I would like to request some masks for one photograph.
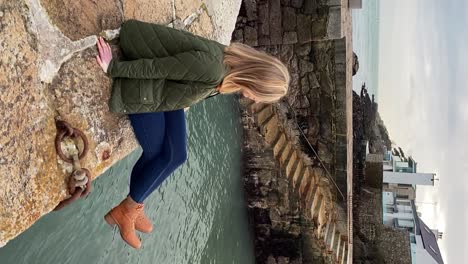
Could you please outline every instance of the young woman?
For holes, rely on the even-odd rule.
[[[105,220],[112,226],[117,225],[124,241],[134,248],[140,248],[141,242],[135,233],[135,229],[147,233],[152,232],[152,224],[143,211],[143,201],[177,168],[186,161],[186,133],[184,109],[202,100],[215,95],[239,92],[244,96],[256,102],[275,102],[287,93],[290,78],[287,68],[278,59],[242,44],[236,43],[226,46],[216,42],[190,33],[159,25],[133,20],[129,20],[122,25],[120,33],[120,46],[124,60],[120,61],[113,59],[110,46],[101,37],[98,42],[98,51],[97,62],[108,75],[114,79],[109,107],[112,112],[128,114],[136,136],[144,152],[132,170],[129,195],[105,216]]]

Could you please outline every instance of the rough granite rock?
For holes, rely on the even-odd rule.
[[[189,16],[200,8],[202,8],[203,1],[199,0],[193,0],[189,1],[183,0],[176,0],[174,1],[175,9],[175,13],[176,17],[183,20],[184,19]]]
[[[162,23],[167,24],[174,19],[172,0],[120,0],[123,4],[123,11],[125,20],[132,19],[136,19],[148,22],[155,23]]]
[[[208,38],[213,38],[215,29],[214,28],[213,24],[210,17],[205,9],[201,9],[201,14],[197,15],[191,23],[187,28],[187,30],[195,34]]]
[[[78,40],[90,35],[94,35],[99,34],[102,30],[119,27],[123,19],[122,8],[119,0],[80,1],[74,0],[40,0],[42,5],[46,10],[50,18],[63,34],[72,40]]]
[[[0,130],[0,209],[0,247],[28,228],[42,216],[48,213],[67,196],[66,183],[70,166],[58,159],[54,145],[56,131],[54,118],[59,117],[84,132],[89,141],[89,153],[80,163],[91,170],[94,179],[115,163],[136,149],[138,145],[126,116],[110,113],[107,105],[112,81],[100,70],[95,61],[96,50],[95,46],[96,36],[101,30],[118,28],[123,20],[133,18],[168,25],[176,16],[175,7],[170,0],[94,0],[80,1],[58,0],[24,0],[6,1],[0,0],[0,111],[4,113]],[[240,6],[240,0],[218,2],[213,0],[199,1],[178,0],[177,17],[182,21],[185,28],[197,34],[213,38],[225,44],[229,42]]]
[[[52,201],[58,201],[63,194],[60,188],[64,179],[56,163],[56,157],[53,142],[55,131],[53,120],[54,111],[49,108],[47,95],[39,79],[36,64],[38,63],[37,44],[35,39],[28,31],[27,7],[24,2],[19,1],[15,2],[10,1],[0,5],[3,15],[0,21],[0,111],[3,115],[0,131],[0,197],[0,246],[29,226],[46,211],[50,211],[55,205]],[[41,183],[51,182],[50,187]]]
[[[54,107],[57,113],[74,127],[78,127],[87,132],[91,152],[86,157],[83,161],[86,164],[93,164],[94,166],[89,168],[94,176],[98,175],[104,171],[115,162],[125,157],[129,151],[135,148],[136,142],[134,138],[132,129],[125,115],[117,115],[110,112],[107,103],[110,96],[110,90],[111,80],[101,71],[99,67],[95,62],[94,56],[97,54],[94,50],[89,49],[84,52],[78,54],[64,64],[52,83],[49,87],[50,96],[53,100]]]

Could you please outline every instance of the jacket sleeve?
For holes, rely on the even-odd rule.
[[[134,59],[141,58],[148,58],[172,56],[179,53],[197,50],[207,52],[211,54],[220,47],[213,41],[200,36],[195,35],[187,31],[176,29],[162,25],[149,23],[135,20],[129,20],[123,24],[121,32],[121,42],[132,55],[135,55],[130,57]]]
[[[220,62],[212,55],[206,52],[198,51],[192,51],[175,54],[177,55],[151,59],[141,59],[129,61],[120,61],[112,60],[108,68],[108,73],[111,77],[115,77],[135,79],[160,79],[177,80],[194,81],[208,83],[217,83],[224,77],[222,69],[219,65]]]

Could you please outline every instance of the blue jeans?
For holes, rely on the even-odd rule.
[[[137,138],[143,150],[142,155],[135,165],[131,174],[130,185],[130,197],[136,202],[141,203],[175,170],[186,161],[187,157],[185,113],[183,109],[177,111],[136,114],[128,115]]]

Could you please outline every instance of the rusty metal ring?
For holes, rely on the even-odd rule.
[[[57,211],[69,205],[80,198],[84,198],[85,197],[90,193],[92,184],[91,183],[91,174],[89,170],[84,168],[81,169],[85,170],[85,174],[86,173],[88,178],[88,182],[85,189],[79,188],[81,187],[76,187],[74,191],[71,195],[72,196],[60,202],[54,209],[54,211]]]
[[[56,151],[59,157],[66,162],[71,163],[73,163],[73,159],[70,158],[66,156],[63,152],[61,148],[61,143],[65,136],[69,133],[68,128],[67,130],[63,130],[57,133],[57,135],[55,139],[55,145]],[[79,130],[75,128],[73,128],[73,135],[70,136],[73,137],[80,137],[83,142],[83,149],[79,154],[79,159],[81,160],[87,154],[88,150],[88,141],[84,133]]]
[[[72,136],[73,134],[73,128],[68,122],[61,120],[57,120],[56,123],[57,130],[67,130],[66,136]]]
[[[87,181],[86,187],[82,193],[81,192],[81,197],[84,197],[88,195],[91,191],[92,182],[91,173],[88,169],[84,168],[81,169],[84,170],[88,178],[88,183]]]
[[[70,204],[81,197],[82,192],[83,194],[83,189],[79,188],[75,188],[75,191],[72,195],[72,196],[60,202],[54,209],[54,211],[56,211],[60,210],[64,207]]]

